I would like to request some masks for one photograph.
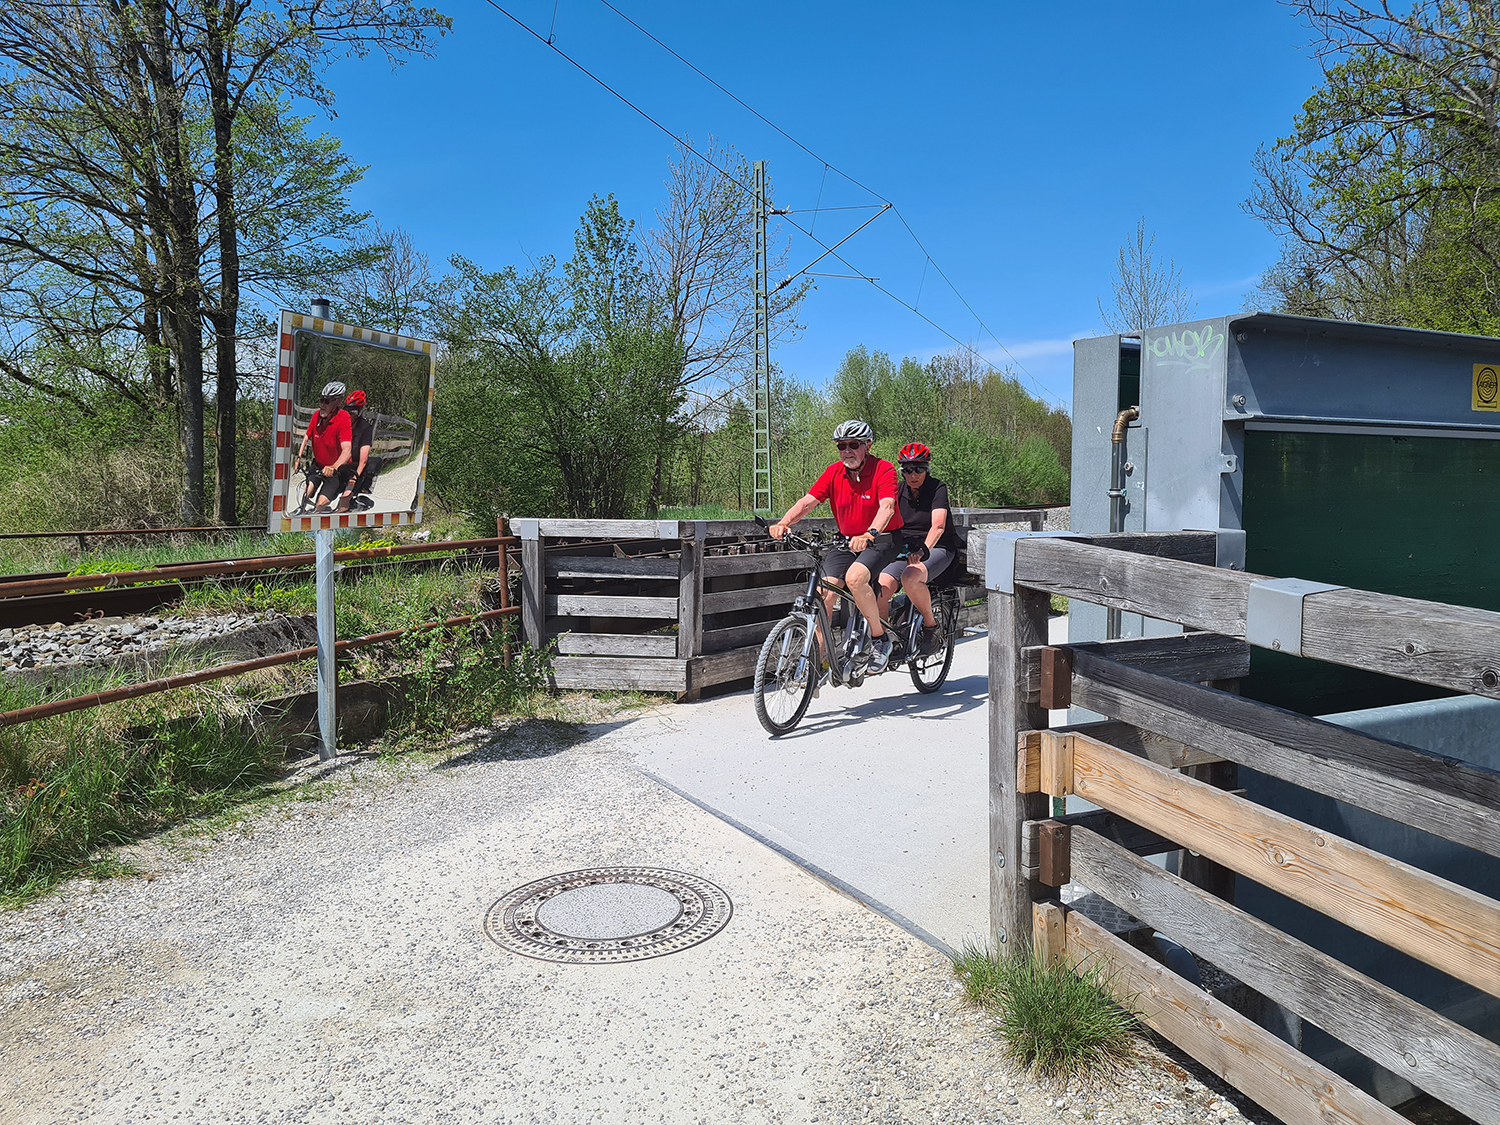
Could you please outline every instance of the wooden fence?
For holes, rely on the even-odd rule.
[[[671,692],[690,698],[707,686],[751,677],[760,643],[803,591],[812,556],[771,541],[752,520],[514,520],[510,524],[521,540],[523,630],[526,641],[538,649],[555,640],[554,679],[557,688],[619,688]],[[955,522],[962,528],[1021,522],[1040,530],[1046,513],[1043,509],[956,509]],[[797,530],[834,527],[831,519],[808,519]],[[963,624],[982,623],[982,609],[975,609]],[[976,578],[966,594],[983,595]]]
[[[1500,1047],[1421,1004],[1232,905],[1235,874],[1256,882],[1500,998],[1500,902],[1254,802],[1234,789],[1240,764],[1475,850],[1486,863],[1500,855],[1500,773],[1238,697],[1232,681],[1248,672],[1250,643],[1468,693],[1500,699],[1500,614],[1214,568],[1214,533],[1125,534],[1060,539],[975,532],[969,541],[970,567],[987,575],[990,649],[991,925],[1000,950],[1030,939],[1047,958],[1104,959],[1117,992],[1149,1025],[1290,1125],[1318,1122],[1405,1123],[1403,1117],[1113,933],[1155,929],[1432,1096],[1481,1123],[1500,1123]],[[1047,602],[1054,593],[1181,625],[1184,635],[1048,647]],[[1047,711],[1074,704],[1106,717],[1100,722],[1049,731]],[[1102,810],[1049,818],[1048,797],[1078,794]],[[1060,893],[1072,880],[1117,910],[1071,909]],[[1179,878],[1142,857],[1186,848]],[[1105,926],[1094,920],[1112,913],[1136,924]]]

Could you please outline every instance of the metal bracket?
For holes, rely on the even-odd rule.
[[[1084,537],[1071,532],[1057,531],[1049,532],[1045,531],[1007,532],[989,532],[986,541],[985,568],[985,588],[1009,594],[1014,594],[1015,543],[1020,539],[1041,537],[1079,539]]]
[[[518,518],[511,521],[511,527],[512,533],[522,540],[535,540],[539,538],[539,519]]]
[[[658,520],[658,534],[660,539],[669,541],[678,539],[680,531],[679,521],[675,520]]]
[[[1238,471],[1238,461],[1237,456],[1230,454],[1225,455],[1221,455],[1222,459],[1220,468],[1219,470],[1220,474],[1232,474]]]
[[[1302,655],[1303,600],[1309,595],[1346,587],[1294,578],[1260,580],[1252,584],[1249,590],[1246,617],[1246,639],[1253,645],[1298,656]]]
[[[1246,570],[1246,551],[1247,547],[1246,532],[1241,529],[1220,528],[1216,529],[1216,567],[1242,571]]]

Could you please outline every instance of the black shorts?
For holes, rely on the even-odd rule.
[[[342,488],[354,494],[361,494],[370,490],[374,476],[371,465],[367,464],[365,471],[356,475],[353,466],[346,466],[340,474],[343,483]]]
[[[825,577],[843,582],[850,567],[857,561],[866,567],[872,578],[877,575],[894,559],[897,546],[891,533],[882,533],[875,538],[869,547],[856,556],[846,548],[841,547],[833,549],[825,557],[824,573]]]
[[[343,473],[337,469],[332,476],[323,476],[321,468],[317,468],[313,480],[316,485],[316,489],[311,498],[315,503],[318,498],[326,498],[330,504],[336,503],[343,491]]]

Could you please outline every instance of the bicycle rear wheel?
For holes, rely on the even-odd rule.
[[[820,672],[815,645],[812,655],[804,661],[803,653],[808,634],[808,624],[805,617],[789,616],[777,624],[764,642],[756,662],[753,694],[756,716],[763,727],[773,736],[788,733],[800,722],[810,703]]]
[[[946,680],[952,665],[956,642],[957,624],[957,615],[954,598],[946,596],[935,599],[936,618],[946,637],[945,647],[930,655],[914,654],[908,663],[913,684],[920,693],[932,693],[940,689]]]

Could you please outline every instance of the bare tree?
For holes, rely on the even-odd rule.
[[[1155,233],[1148,234],[1144,217],[1138,222],[1132,235],[1119,251],[1112,281],[1113,305],[1108,309],[1099,301],[1100,315],[1109,329],[1115,332],[1134,332],[1150,327],[1181,322],[1191,318],[1197,303],[1181,283],[1181,271],[1173,260],[1158,258],[1153,252]]]
[[[657,419],[658,452],[648,504],[654,510],[663,492],[663,470],[673,446],[670,430],[722,420],[754,371],[754,200],[747,186],[754,180],[751,164],[731,146],[718,144],[711,136],[704,151],[679,146],[677,159],[669,164],[668,196],[657,214],[658,225],[643,236],[644,257],[662,292],[682,355],[678,387],[685,405],[677,416]],[[812,282],[805,276],[795,283],[770,284],[769,343],[792,338],[801,329],[796,313]],[[772,276],[786,273],[789,241],[768,233],[767,267]]]
[[[409,335],[418,334],[431,329],[435,302],[440,301],[444,283],[433,272],[428,255],[419,249],[410,233],[399,227],[384,229],[377,221],[353,245],[362,258],[362,264],[325,280],[324,289],[334,303],[336,318],[371,328]]]

